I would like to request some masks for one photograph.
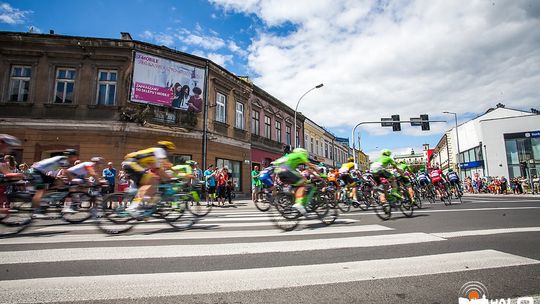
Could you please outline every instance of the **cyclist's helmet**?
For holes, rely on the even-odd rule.
[[[381,152],[382,155],[385,156],[391,156],[392,153],[391,150],[387,149],[383,149]]]
[[[63,154],[66,156],[78,156],[79,154],[79,152],[75,149],[68,149],[64,150]]]
[[[354,157],[348,157],[347,160],[347,162],[354,162]]]
[[[21,146],[21,142],[15,137],[7,134],[0,134],[0,142],[2,142],[8,145],[8,146],[15,147]]]
[[[303,154],[307,156],[308,154],[307,150],[303,148],[296,148],[291,152],[295,153],[299,153]]]
[[[161,148],[171,151],[176,149],[176,147],[174,143],[170,141],[159,141],[158,144]]]
[[[93,157],[92,156],[91,161],[97,164],[101,164],[105,163],[105,159],[102,157]]]
[[[197,164],[197,162],[192,160],[187,160],[185,163],[188,165],[193,166]]]
[[[289,145],[284,145],[283,147],[283,151],[286,155],[287,154],[291,152],[291,146]]]

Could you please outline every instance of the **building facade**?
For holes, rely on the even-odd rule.
[[[498,106],[475,118],[459,125],[456,132],[455,127],[447,131],[433,152],[431,162],[439,164],[444,168],[450,167],[457,169],[458,158],[457,143],[457,137],[459,137],[459,160],[461,176],[501,176],[510,177],[534,175],[538,175],[540,168],[540,121],[540,115],[534,113]],[[526,168],[522,169],[522,163],[527,163]]]
[[[368,155],[361,150],[356,150],[357,155],[358,169],[362,171],[364,171],[369,170],[370,166],[370,160]]]
[[[268,163],[282,156],[284,145],[294,146],[294,138],[292,132],[294,128],[294,110],[289,107],[256,85],[252,85],[253,90],[250,97],[251,111],[251,158],[254,166],[260,166],[264,163]],[[299,146],[303,146],[304,122],[304,116],[298,113],[297,118],[297,125]]]
[[[323,163],[329,166],[334,166],[334,161],[333,157],[334,153],[335,137],[331,133],[308,118],[305,118],[304,125],[304,137],[305,147],[309,154],[309,158],[314,162]]]
[[[174,162],[181,158],[193,159],[202,164],[212,164],[229,167],[238,191],[249,191],[250,176],[251,136],[249,125],[251,86],[212,61],[166,48],[132,40],[129,34],[123,34],[121,39],[110,39],[8,32],[0,32],[0,132],[11,134],[22,140],[23,146],[16,153],[19,162],[31,163],[58,153],[66,148],[79,149],[81,160],[99,155],[114,163],[118,168],[126,153],[155,145],[157,140],[171,140],[178,147],[171,158]],[[206,76],[204,81],[191,87],[192,95],[204,91],[202,103],[193,106],[197,110],[183,110],[132,101],[134,70],[138,53],[154,60],[160,59],[181,63],[196,70],[205,71]]]

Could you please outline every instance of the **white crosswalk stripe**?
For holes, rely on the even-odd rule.
[[[298,230],[286,233],[274,227],[267,214],[257,211],[253,208],[241,208],[232,210],[215,210],[196,224],[196,229],[163,233],[158,230],[169,226],[157,220],[135,226],[135,231],[125,235],[111,236],[98,233],[94,224],[37,226],[15,238],[0,240],[0,262],[0,267],[25,267],[35,265],[55,267],[67,262],[132,261],[143,264],[150,260],[156,263],[178,259],[198,259],[272,254],[278,256],[283,254],[306,255],[316,252],[351,250],[358,252],[368,248],[386,250],[400,246],[420,244],[442,244],[461,238],[516,233],[540,232],[540,227],[528,227],[434,232],[403,232],[392,228],[388,221],[377,224],[362,224],[361,215],[374,215],[372,211],[346,214],[333,225],[314,228],[304,225]],[[248,291],[340,283],[414,276],[419,276],[540,264],[538,260],[488,248],[483,249],[382,259],[375,256],[370,257],[350,256],[345,262],[293,265],[264,266],[233,269],[176,272],[172,271],[127,273],[111,269],[101,275],[82,275],[78,272],[51,274],[35,278],[31,274],[13,279],[0,279],[0,302],[13,303],[29,303],[72,302],[90,300],[141,299],[161,296],[175,296]],[[462,211],[527,210],[539,207],[486,207],[474,209],[414,210],[420,213],[458,212]],[[302,224],[320,224],[319,220],[308,220]],[[177,282],[189,282],[180,289]],[[156,233],[142,233],[144,229]]]

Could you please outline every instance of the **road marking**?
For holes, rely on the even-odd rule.
[[[201,229],[206,228],[227,228],[250,227],[256,227],[273,226],[272,222],[269,220],[251,223],[212,223],[215,221],[209,221],[209,225],[205,225],[206,220],[202,219],[194,226]],[[98,227],[89,223],[89,225],[62,225],[41,227],[36,229],[36,231],[43,232],[75,231],[81,231],[98,230]],[[172,227],[161,220],[155,220],[160,223],[150,222],[151,223],[139,222],[135,222],[133,229],[138,230],[161,229],[171,229]],[[357,222],[359,220],[342,218],[335,221],[335,224],[352,224]],[[316,224],[321,224],[321,221],[317,220],[305,220],[300,223],[305,225]]]
[[[38,237],[30,234],[26,238],[24,233],[19,236],[21,237],[2,240],[0,245],[21,244],[65,243],[72,242],[96,242],[119,241],[163,240],[209,239],[234,238],[271,237],[282,237],[304,235],[339,234],[380,231],[390,231],[395,229],[379,225],[359,225],[357,226],[332,226],[313,229],[309,229],[287,232],[283,232],[277,229],[267,230],[226,231],[199,231],[193,230],[177,233],[158,233],[150,235],[118,235],[110,236],[102,234],[92,234],[88,235],[84,234],[78,235],[57,235]]]
[[[445,238],[451,238],[469,236],[480,236],[487,235],[504,234],[508,233],[531,232],[540,232],[540,227],[522,227],[520,228],[509,228],[491,229],[477,230],[457,231],[453,232],[431,233],[431,234],[438,237]]]
[[[452,209],[430,210],[421,210],[415,209],[413,213],[436,213],[453,212],[482,211],[486,211],[509,210],[523,210],[536,209],[540,209],[540,207],[534,207],[493,207],[479,208],[457,209]],[[375,212],[366,212],[358,211],[360,212],[345,213],[341,215],[348,216],[372,215],[375,215]]]
[[[443,241],[446,239],[423,233],[405,233],[399,234],[338,238],[317,239],[286,241],[247,243],[238,243],[183,245],[104,247],[76,248],[47,249],[0,252],[0,264],[11,264],[64,261],[99,260],[119,260],[134,259],[191,257],[212,256],[291,252],[351,248],[359,248]]]
[[[134,274],[27,279],[1,281],[0,288],[3,301],[10,303],[31,303],[70,302],[90,300],[106,300],[171,296],[232,292],[329,284],[438,274],[527,265],[538,264],[540,261],[494,250],[472,251],[410,257],[325,264],[229,270],[193,272]],[[179,287],[180,282],[190,282],[183,284]]]

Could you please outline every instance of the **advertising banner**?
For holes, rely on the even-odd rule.
[[[137,51],[135,54],[133,78],[130,101],[156,105],[178,109],[192,111],[197,113],[202,111],[204,92],[205,70],[186,64],[158,57]]]

